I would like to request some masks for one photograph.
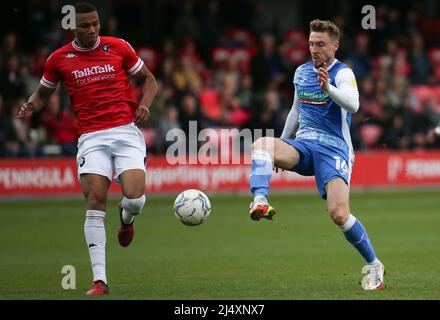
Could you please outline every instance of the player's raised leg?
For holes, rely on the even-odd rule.
[[[373,247],[366,231],[362,223],[358,220],[350,213],[349,204],[349,187],[342,178],[336,178],[327,183],[326,187],[327,199],[327,206],[330,216],[336,225],[338,225],[343,232],[345,237],[358,251],[366,261],[366,267],[364,267],[367,276],[362,283],[362,287],[366,290],[380,290],[384,288],[384,281],[383,277],[384,273],[384,266],[377,258]]]
[[[290,169],[299,162],[299,154],[296,149],[278,138],[268,137],[264,137],[258,139],[252,146],[252,163],[250,177],[250,189],[254,197],[253,201],[250,205],[250,219],[257,220],[264,218],[271,220],[276,210],[268,204],[269,186],[274,166],[283,169]]]
[[[81,174],[80,178],[80,182],[87,205],[86,217],[84,227],[85,238],[89,249],[89,253],[91,261],[93,276],[93,284],[91,289],[86,293],[89,295],[97,295],[108,294],[109,290],[107,285],[106,268],[106,258],[105,253],[106,237],[105,226],[104,222],[106,211],[107,194],[110,184],[110,180],[106,177],[95,174]]]
[[[134,237],[134,217],[140,213],[146,201],[146,198],[144,193],[145,187],[145,172],[140,169],[125,170],[120,176],[122,188],[123,198],[119,205],[119,210],[121,225],[118,231],[118,239],[121,246],[126,247],[131,243]]]

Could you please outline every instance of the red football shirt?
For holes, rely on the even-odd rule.
[[[132,94],[132,90],[127,78],[126,72],[134,76],[141,69],[144,63],[137,55],[131,46],[123,39],[111,37],[98,37],[96,44],[90,49],[81,48],[73,41],[57,50],[50,55],[46,62],[43,76],[40,82],[44,86],[52,89],[56,88],[59,81],[65,81],[73,110],[78,120],[80,134],[106,129],[126,124],[134,121],[137,103]]]

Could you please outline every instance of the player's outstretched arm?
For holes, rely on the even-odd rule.
[[[281,133],[281,138],[288,138],[290,139],[294,137],[299,126],[299,100],[296,89],[295,91],[294,98],[291,109],[286,119],[282,134]]]
[[[136,118],[135,123],[143,122],[148,120],[150,113],[149,108],[158,90],[158,87],[156,79],[152,73],[148,69],[144,64],[140,71],[133,76],[143,84],[143,96],[136,111]]]
[[[29,116],[33,113],[39,111],[47,104],[48,100],[55,90],[56,89],[51,89],[39,84],[37,88],[29,98],[27,102],[22,105],[17,115],[18,118],[21,118]]]

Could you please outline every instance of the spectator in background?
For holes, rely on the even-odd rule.
[[[395,39],[386,39],[386,50],[382,53],[377,56],[374,63],[375,65],[374,76],[378,78],[382,78],[388,81],[392,76],[392,68],[399,49],[398,45]]]
[[[20,109],[22,102],[21,98],[11,102],[10,106],[6,108],[5,117],[2,125],[3,125],[2,129],[5,135],[5,142],[6,156],[13,157],[34,157],[43,155],[41,149],[37,142],[31,139],[30,134],[30,119],[18,119],[16,115]]]
[[[353,38],[356,38],[355,37],[353,33],[356,30],[347,26],[347,21],[343,14],[338,14],[332,19],[337,27],[341,30],[343,30],[344,41],[340,42],[339,46],[338,51],[339,60],[346,60],[349,49],[350,48],[354,47],[353,42]]]
[[[33,88],[39,83],[39,79],[33,74],[31,72],[30,63],[24,63],[20,65],[20,69],[19,72],[20,76],[23,80],[24,90],[24,96],[26,97],[31,95],[33,91]]]
[[[265,6],[263,2],[257,1],[255,5],[250,24],[250,28],[254,35],[261,35],[267,33],[274,35],[276,38],[279,35],[278,24],[275,18],[270,15],[267,11]]]
[[[236,79],[233,77],[224,77],[222,81],[222,88],[220,92],[221,96],[221,110],[223,110],[220,124],[224,126],[231,126],[236,127],[240,129],[246,126],[246,124],[251,120],[251,116],[249,111],[241,107],[240,101],[237,97],[238,84]]]
[[[360,82],[368,74],[372,71],[372,58],[370,54],[369,45],[369,37],[367,33],[363,32],[356,35],[355,45],[354,49],[347,54],[347,59],[351,61],[351,65],[353,66],[353,71],[356,77]]]
[[[107,20],[107,22],[105,26],[104,31],[103,33],[109,36],[111,36],[120,38],[123,36],[122,35],[119,31],[119,22],[116,16],[112,15]]]
[[[425,119],[424,126],[426,132],[429,128],[434,127],[439,123],[440,123],[440,102],[436,96],[431,96],[426,99],[426,100],[423,107],[422,115]]]
[[[0,93],[0,129],[1,127],[0,134],[0,157],[4,157],[7,156],[7,147],[6,149],[7,136],[6,132],[8,120],[6,116],[5,111],[2,95]]]
[[[393,149],[408,150],[411,144],[409,136],[405,135],[404,121],[401,115],[395,115],[392,119],[391,126],[387,126],[384,133],[383,144],[388,148]]]
[[[58,121],[58,129],[55,135],[56,142],[61,145],[62,150],[62,154],[66,156],[76,156],[77,152],[78,128],[76,119],[73,112],[70,108],[65,108],[61,110]]]
[[[379,39],[383,37],[384,37],[384,31],[386,27],[388,11],[388,7],[383,3],[381,3],[376,6],[376,30],[380,35]]]
[[[207,120],[209,126],[218,125],[221,121],[223,114],[220,91],[214,81],[213,73],[209,70],[205,70],[203,80],[203,88],[200,90],[199,95],[201,110],[204,116]]]
[[[262,102],[257,106],[259,112],[253,113],[254,117],[253,123],[254,121],[255,128],[260,128],[273,129],[275,137],[279,137],[283,131],[284,123],[285,119],[281,117],[282,111],[281,97],[276,89],[276,85],[273,84],[265,91]]]
[[[40,41],[40,43],[45,44],[46,47],[47,45],[47,51],[51,53],[57,49],[64,44],[66,40],[71,39],[71,36],[64,33],[62,28],[60,28],[61,23],[60,19],[56,18],[51,21],[50,30],[49,30],[45,33]],[[47,58],[48,54],[46,57]]]
[[[17,46],[17,34],[13,32],[9,32],[7,33],[6,33],[3,39],[2,47],[0,51],[0,66],[4,66],[6,63],[7,58],[12,55],[17,54],[19,50]]]
[[[150,113],[150,117],[148,123],[141,125],[141,127],[147,128],[157,128],[161,120],[165,114],[166,107],[173,99],[173,91],[171,87],[166,86],[161,80],[157,81],[158,87],[158,92],[152,104],[152,107]]]
[[[420,14],[418,10],[412,9],[406,13],[405,20],[402,33],[404,38],[404,45],[408,47],[412,46],[411,45],[411,38],[413,35],[421,32],[420,23]]]
[[[267,86],[269,82],[274,81],[278,83],[281,83],[285,81],[286,77],[282,59],[280,55],[277,51],[274,34],[264,33],[261,38],[261,51],[253,57],[251,63],[251,72],[253,80],[253,89],[257,91],[261,91]]]
[[[39,77],[43,72],[45,63],[51,52],[48,46],[44,45],[39,45],[34,51],[31,58],[31,65],[32,69],[31,71],[34,76]]]
[[[204,61],[210,61],[211,48],[221,45],[223,36],[225,35],[225,25],[224,20],[222,14],[220,10],[220,4],[218,0],[211,0],[205,5],[200,18],[200,27],[202,35],[201,39],[201,43],[200,47],[203,53]]]
[[[165,153],[168,147],[176,142],[173,141],[167,141],[166,138],[167,134],[170,130],[177,129],[181,129],[181,127],[178,120],[179,114],[177,109],[174,105],[170,104],[165,107],[164,117],[161,118],[158,125],[158,132],[156,144],[159,153]]]
[[[368,76],[361,79],[360,90],[360,106],[362,106],[358,113],[363,115],[364,119],[362,120],[368,120],[368,122],[376,123],[380,123],[383,118],[383,111],[376,97],[376,93],[374,79]]]
[[[177,66],[174,70],[173,75],[173,84],[179,95],[184,94],[186,90],[188,90],[191,82],[201,86],[202,80],[201,76],[197,70],[192,60],[188,56],[184,56],[178,61]]]
[[[395,76],[391,78],[391,82],[389,87],[387,91],[387,95],[389,103],[394,110],[398,110],[402,108],[404,99],[406,98],[409,93],[409,89],[407,79],[404,77],[399,75],[395,75]]]
[[[20,151],[21,147],[19,138],[15,129],[14,125],[10,116],[11,111],[6,109],[2,101],[0,101],[0,123],[1,127],[0,134],[0,155],[3,157],[17,157],[20,155]]]
[[[430,63],[424,47],[424,39],[420,33],[413,33],[411,37],[411,45],[409,55],[409,63],[411,67],[409,77],[411,84],[418,85],[428,83],[432,83],[435,81],[432,76],[433,76],[433,69]]]
[[[241,75],[237,58],[233,56],[229,56],[226,60],[224,64],[216,71],[215,76],[215,81],[222,85],[222,89],[228,89],[232,90],[232,94],[235,94],[237,91],[240,83]],[[225,86],[225,80],[227,84],[231,88]]]
[[[198,22],[194,13],[194,5],[191,0],[187,0],[183,2],[182,8],[182,12],[179,14],[174,22],[174,36],[180,44],[186,37],[192,37],[197,43],[200,39],[201,31]]]
[[[160,64],[159,74],[158,78],[162,81],[166,89],[167,88],[174,88],[174,76],[176,60],[168,57],[163,60],[161,66]]]
[[[5,101],[7,105],[16,99],[23,97],[25,92],[25,85],[23,80],[19,71],[20,67],[18,55],[13,54],[6,58],[4,69],[3,67],[0,73],[0,93]]]
[[[60,101],[59,92],[51,96],[48,101],[47,106],[44,110],[41,121],[42,126],[45,132],[47,142],[53,144],[58,144],[61,148],[61,154],[67,156],[75,156],[77,153],[77,147],[78,131],[77,122],[71,110],[63,108]]]
[[[358,111],[358,112],[353,114],[351,120],[350,133],[354,150],[361,150],[365,149],[365,144],[361,135],[361,127],[363,124],[364,119],[365,121],[365,114],[362,114],[364,113]]]
[[[163,42],[162,47],[162,53],[161,51],[162,57],[161,62],[162,62],[167,59],[175,59],[177,54],[176,51],[176,45],[172,37],[166,37]]]
[[[190,121],[197,121],[197,135],[199,131],[205,127],[202,114],[197,100],[193,95],[189,94],[185,94],[182,98],[178,107],[178,112],[179,116],[178,118],[180,126],[187,136],[187,140],[189,138],[190,130]]]
[[[240,84],[237,94],[237,98],[238,98],[240,102],[240,105],[245,109],[251,109],[253,102],[252,80],[252,78],[250,74],[245,74],[241,77]]]
[[[388,12],[386,23],[385,33],[385,37],[389,39],[395,39],[398,43],[399,45],[403,44],[404,40],[403,42],[402,25],[400,19],[401,19],[400,10],[399,8],[390,8]]]

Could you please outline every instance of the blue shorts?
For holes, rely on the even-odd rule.
[[[349,160],[348,154],[342,150],[322,143],[316,140],[302,139],[292,139],[282,138],[280,139],[297,149],[300,154],[300,159],[299,163],[289,170],[304,176],[310,176],[315,175],[315,179],[317,187],[322,198],[326,200],[327,196],[325,189],[325,185],[333,179],[340,177],[349,185],[350,181],[352,163]]]

